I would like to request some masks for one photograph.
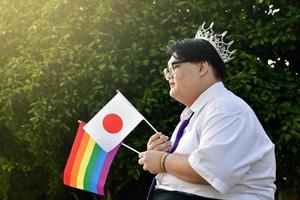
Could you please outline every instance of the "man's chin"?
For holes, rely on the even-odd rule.
[[[169,95],[173,98],[177,97],[176,96],[176,93],[175,88],[170,88]]]

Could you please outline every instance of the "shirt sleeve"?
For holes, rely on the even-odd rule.
[[[216,113],[204,121],[199,146],[189,157],[189,162],[192,168],[218,191],[223,194],[229,191],[231,187],[237,183],[249,169],[252,163],[261,157],[260,153],[256,149],[256,135],[247,124],[247,119],[237,115],[220,113]]]

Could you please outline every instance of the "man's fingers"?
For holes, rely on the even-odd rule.
[[[158,132],[156,133],[150,137],[148,142],[147,145],[147,146],[151,145],[151,143],[161,137],[162,133],[160,132]]]
[[[138,160],[139,165],[143,165],[144,163],[143,159],[142,158]]]
[[[139,159],[138,162],[140,165],[144,165],[145,159],[143,156],[144,156],[144,152],[142,152],[138,154]]]
[[[153,150],[160,145],[164,143],[164,141],[160,138],[157,139],[151,143],[151,144],[147,146],[147,150]]]
[[[168,142],[169,138],[168,136],[164,135],[160,132],[157,133],[151,136],[147,144],[147,150],[161,150],[166,148],[166,145],[163,145],[161,148],[160,145],[161,145]]]
[[[154,149],[154,150],[163,151],[167,151],[171,148],[172,144],[170,141],[166,141],[168,142],[165,142],[159,145],[155,148]]]
[[[164,141],[165,142],[169,140],[169,137],[165,135],[161,135],[160,139]]]

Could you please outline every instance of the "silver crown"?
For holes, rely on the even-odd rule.
[[[195,36],[195,39],[202,39],[208,41],[217,51],[219,55],[225,63],[229,61],[235,57],[233,56],[232,56],[236,51],[237,50],[230,51],[229,48],[233,43],[235,41],[230,41],[229,43],[225,43],[223,40],[224,37],[227,33],[227,31],[226,31],[221,34],[214,34],[214,32],[212,29],[214,23],[213,21],[207,29],[204,28],[205,24],[205,21],[199,28]]]

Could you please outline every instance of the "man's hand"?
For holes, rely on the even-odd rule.
[[[167,173],[171,174],[185,181],[196,184],[208,185],[209,183],[191,167],[188,161],[189,156],[187,155],[180,154],[176,154],[170,153],[172,154],[169,154],[164,163],[164,167]],[[162,172],[161,165],[161,160],[163,155],[168,153],[162,151],[148,150],[149,151],[142,152],[139,154],[139,158],[138,163],[143,166],[144,171],[148,171],[153,174],[157,174]]]
[[[172,146],[172,144],[170,140],[169,142],[169,137],[164,135],[160,132],[157,132],[149,138],[149,140],[147,144],[147,150],[151,150],[164,151],[166,152],[170,150]]]
[[[139,158],[138,163],[141,165],[143,165],[143,169],[146,171],[148,171],[153,174],[157,174],[161,172],[162,172],[161,166],[160,165],[161,159],[164,153],[166,152],[161,151],[147,150],[149,151],[142,152],[139,154]]]

